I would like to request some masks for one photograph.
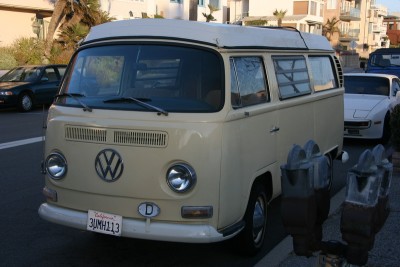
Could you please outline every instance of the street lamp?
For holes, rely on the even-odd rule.
[[[33,34],[34,32],[37,36],[38,39],[40,34],[41,25],[36,19],[32,24],[32,28]]]

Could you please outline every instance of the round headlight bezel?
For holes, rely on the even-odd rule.
[[[46,168],[46,172],[51,178],[55,180],[59,180],[65,177],[66,173],[67,173],[68,167],[66,159],[60,152],[51,152],[47,157],[45,163]],[[57,160],[59,164],[54,164],[57,163]]]
[[[166,180],[169,187],[173,192],[178,193],[185,193],[191,191],[195,187],[197,180],[197,176],[194,168],[189,165],[185,163],[177,163],[168,168],[166,175]]]

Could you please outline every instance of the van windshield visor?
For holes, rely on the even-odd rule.
[[[127,110],[153,112],[166,115],[170,112],[188,112],[199,113],[216,112],[222,109],[224,101],[224,75],[222,58],[216,53],[210,50],[188,47],[168,45],[133,44],[129,45],[114,45],[91,47],[79,51],[71,61],[71,65],[63,83],[60,93],[73,95],[80,94],[85,96],[85,104],[94,109]],[[55,103],[60,105],[78,107],[82,106],[72,98],[66,97],[58,97]]]

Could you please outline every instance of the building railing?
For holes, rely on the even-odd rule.
[[[360,13],[360,9],[354,8],[347,8],[349,9],[344,9],[340,10],[340,16],[342,17],[346,17],[361,18]]]

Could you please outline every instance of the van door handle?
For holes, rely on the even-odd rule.
[[[270,133],[278,132],[280,129],[279,127],[275,126],[270,130]]]

